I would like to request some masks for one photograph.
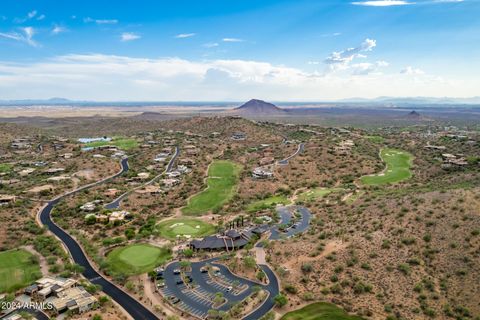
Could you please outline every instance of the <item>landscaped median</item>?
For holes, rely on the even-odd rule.
[[[200,215],[220,209],[224,204],[232,198],[236,190],[239,174],[241,170],[240,165],[230,161],[217,160],[210,164],[208,172],[207,185],[206,189],[190,198],[186,207],[182,209],[183,214],[188,215]]]
[[[386,163],[386,167],[382,173],[364,176],[360,178],[361,182],[366,185],[382,185],[392,183],[396,183],[408,179],[412,176],[411,168],[413,159],[413,155],[405,151],[393,149],[385,148],[380,151],[380,156],[382,160]]]
[[[145,273],[166,262],[171,259],[172,254],[170,249],[158,247],[147,244],[133,244],[127,246],[115,248],[107,255],[108,270],[113,273],[119,273],[127,275],[132,275]]]

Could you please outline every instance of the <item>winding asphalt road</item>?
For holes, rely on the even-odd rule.
[[[116,174],[100,181],[81,187],[56,198],[48,202],[46,206],[42,208],[39,214],[39,218],[42,224],[48,227],[50,231],[62,241],[69,251],[75,263],[80,265],[85,268],[83,275],[91,282],[97,285],[101,285],[103,292],[108,295],[116,302],[124,308],[135,320],[139,319],[152,320],[160,319],[148,309],[135,299],[112,283],[101,275],[93,268],[79,244],[66,232],[53,222],[50,215],[53,208],[59,201],[66,197],[86,189],[100,184],[106,182],[119,176],[129,170],[128,159],[124,158],[121,162],[122,170]]]
[[[107,209],[116,209],[120,206],[120,202],[129,194],[133,191],[135,190],[151,184],[155,181],[165,173],[170,172],[174,163],[175,159],[178,157],[180,150],[181,149],[177,146],[176,146],[174,155],[172,157],[167,165],[166,169],[160,174],[156,176],[152,179],[144,184],[141,185],[131,190],[129,190],[118,197],[113,201],[105,205],[106,210]]]
[[[295,153],[294,153],[288,157],[284,159],[278,161],[277,163],[280,165],[287,165],[290,159],[294,157],[300,153],[303,153],[304,149],[304,143],[300,143]]]

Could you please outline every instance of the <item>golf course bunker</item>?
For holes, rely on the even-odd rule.
[[[165,248],[158,247],[147,244],[133,244],[131,245],[117,248],[111,251],[107,256],[108,268],[115,273],[122,273],[128,275],[141,274],[149,271],[171,259],[171,251]]]
[[[206,189],[190,198],[186,207],[182,209],[183,214],[188,215],[201,215],[221,208],[225,203],[231,199],[236,191],[236,188],[241,167],[236,163],[229,161],[215,161],[209,166],[207,183],[208,187]]]
[[[360,178],[361,182],[366,185],[380,185],[399,182],[408,179],[413,175],[410,169],[412,164],[413,157],[409,152],[393,149],[382,149],[380,152],[380,156],[382,160],[386,163],[386,167],[384,171],[378,174],[364,176]]]
[[[215,227],[212,225],[204,222],[200,220],[196,219],[182,218],[184,219],[174,219],[168,220],[161,222],[157,225],[157,229],[162,237],[173,240],[179,237],[192,238],[201,237],[215,233]]]

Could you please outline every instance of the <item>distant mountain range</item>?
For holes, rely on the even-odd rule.
[[[338,100],[338,102],[363,103],[371,103],[394,104],[480,104],[480,95],[475,97],[463,98],[456,98],[444,97],[440,98],[432,97],[379,97],[371,99],[359,98],[353,98]]]
[[[213,106],[224,107],[238,104],[238,102],[216,101],[200,101],[196,102],[190,101],[108,101],[102,102],[98,101],[78,100],[71,100],[58,97],[47,99],[2,100],[0,100],[0,106],[33,106],[37,105],[54,106],[145,106],[151,106],[155,105],[160,106],[164,105],[177,106]],[[278,102],[277,105],[290,105],[288,106],[298,105],[335,104],[343,105],[347,103],[352,104],[364,105],[369,104],[381,104],[385,106],[426,105],[430,104],[443,105],[480,105],[480,96],[465,98],[456,98],[444,97],[440,98],[432,97],[386,97],[385,96],[370,99],[364,98],[352,98],[328,101],[324,100],[305,102]],[[261,100],[253,99],[245,104],[252,104],[257,106],[248,107],[247,109],[256,108],[265,112],[273,112],[286,111],[273,105],[277,109],[259,106],[261,103],[268,103]],[[242,106],[235,109],[240,111]]]

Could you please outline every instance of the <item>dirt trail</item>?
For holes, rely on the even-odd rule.
[[[45,276],[49,274],[49,269],[48,264],[45,258],[34,249],[33,246],[29,245],[25,246],[23,246],[20,248],[24,249],[29,252],[38,257],[39,259],[40,270],[41,270],[43,276]]]

